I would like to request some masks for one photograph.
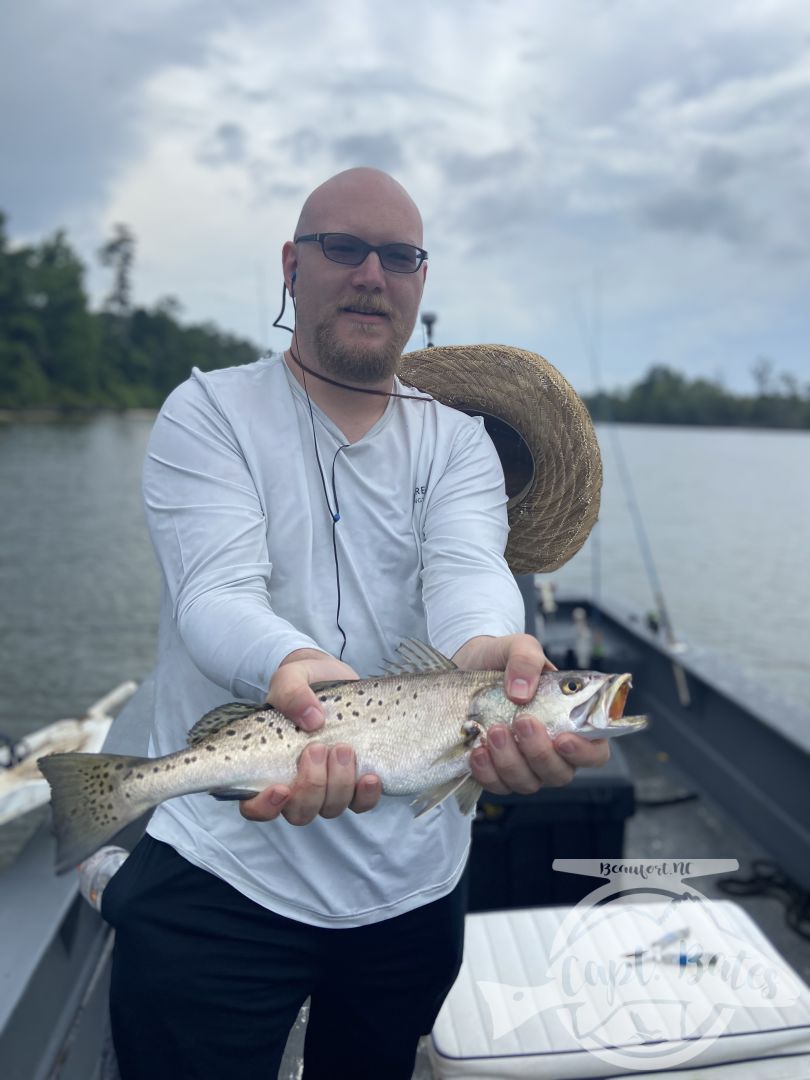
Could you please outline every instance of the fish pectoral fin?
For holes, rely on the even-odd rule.
[[[463,815],[467,815],[473,811],[483,790],[482,786],[475,780],[473,776],[469,776],[461,786],[454,792],[459,809]]]
[[[188,746],[193,746],[204,739],[210,737],[222,728],[251,714],[259,712],[263,709],[271,709],[269,705],[262,706],[253,703],[239,702],[231,702],[217,707],[207,713],[196,722],[189,731],[187,737]]]
[[[257,790],[233,788],[211,789],[208,794],[220,801],[241,801],[252,798],[259,794]]]
[[[464,774],[436,786],[415,799],[410,804],[414,817],[418,817],[437,806],[450,796],[455,794],[461,808],[463,804],[468,805],[471,792],[469,785],[471,781],[474,787],[480,792],[480,787],[470,774]],[[472,805],[477,801],[478,795],[477,792],[473,800]]]
[[[396,651],[401,659],[394,661],[384,659],[383,666],[387,674],[391,675],[404,674],[421,674],[442,671],[455,671],[459,669],[452,661],[430,645],[417,639],[406,639],[398,646]]]
[[[461,727],[463,738],[451,746],[436,758],[430,765],[450,763],[467,753],[473,747],[479,742],[483,735],[483,728],[475,719],[468,719]]]
[[[469,749],[469,745],[464,741],[460,741],[450,747],[438,756],[435,760],[431,762],[431,766],[451,763],[466,754]]]

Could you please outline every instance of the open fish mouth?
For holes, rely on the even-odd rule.
[[[628,695],[632,685],[632,676],[628,673],[612,675],[588,704],[588,711],[584,722],[577,732],[585,736],[598,737],[614,736],[640,730],[646,727],[648,722],[646,716],[624,716],[624,710]]]

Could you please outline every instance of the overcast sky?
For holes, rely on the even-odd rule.
[[[757,356],[770,356],[776,368],[810,380],[810,8],[806,0],[557,0],[376,0],[207,0],[30,0],[5,6],[0,21],[0,198],[14,242],[36,241],[62,226],[87,262],[116,222],[126,222],[137,234],[136,298],[146,304],[170,293],[181,300],[186,320],[211,320],[266,347],[285,348],[290,335],[269,329],[281,295],[280,251],[308,191],[332,173],[359,163],[386,168],[406,185],[423,211],[430,262],[424,309],[437,312],[436,343],[503,342],[542,352],[583,392],[594,387],[594,359],[607,387],[634,382],[654,361],[721,379],[732,389],[752,389],[751,368]],[[88,281],[96,303],[107,287],[106,273],[94,265]]]

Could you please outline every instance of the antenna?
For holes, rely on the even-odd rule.
[[[425,329],[426,337],[426,347],[433,347],[434,343],[432,337],[433,326],[437,320],[437,314],[429,312],[424,312],[421,316],[421,323]]]
[[[633,487],[630,471],[624,456],[616,425],[608,408],[609,433],[627,505],[635,530],[641,554],[663,629],[670,656],[678,696],[681,706],[685,708],[691,706],[691,697],[685,671],[673,656],[681,646],[677,640],[664,596],[662,584],[658,575],[640,506]],[[599,281],[594,278],[594,298],[589,319],[582,311],[578,321],[584,344],[590,360],[592,376],[598,392],[603,388],[600,360],[601,292]],[[597,548],[594,553],[600,558],[602,552]],[[594,582],[598,581],[595,569]]]

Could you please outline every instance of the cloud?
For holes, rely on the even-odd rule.
[[[639,370],[669,340],[694,367],[741,350],[742,331],[759,352],[770,334],[785,350],[777,365],[806,362],[806,296],[810,283],[810,151],[802,135],[810,126],[810,43],[805,35],[805,0],[773,0],[766,6],[731,0],[716,10],[694,0],[546,5],[469,0],[461,21],[452,6],[421,0],[380,13],[368,0],[306,0],[286,6],[243,0],[216,6],[201,0],[147,0],[121,9],[95,0],[71,9],[59,0],[35,0],[29,7],[12,6],[0,50],[0,73],[10,99],[27,105],[5,111],[0,205],[9,212],[12,235],[67,226],[88,257],[114,221],[129,222],[139,239],[136,288],[145,301],[165,293],[181,295],[188,313],[255,336],[263,279],[275,298],[278,250],[290,233],[306,193],[337,169],[365,162],[394,172],[421,205],[431,259],[426,303],[439,311],[439,340],[508,340],[562,355],[575,371],[582,353],[573,299],[597,278],[603,282],[604,332],[625,371]]]
[[[53,0],[36,0],[29,4],[12,4],[5,7],[0,47],[0,93],[7,104],[0,114],[0,144],[2,148],[2,199],[18,231],[55,227],[70,209],[99,204],[121,170],[142,152],[150,134],[140,127],[141,91],[149,77],[169,63],[190,65],[199,61],[216,19],[211,5],[189,0],[167,0],[159,5],[148,1],[136,7],[106,5],[99,0],[73,5]]]
[[[336,159],[340,163],[347,166],[360,165],[372,166],[390,172],[397,172],[403,165],[403,154],[398,140],[388,133],[379,134],[359,134],[349,135],[333,140],[331,146]]]
[[[736,246],[756,241],[761,233],[761,229],[727,198],[720,193],[682,190],[673,190],[657,197],[640,210],[641,219],[660,229],[694,234],[703,237],[714,234]]]
[[[440,165],[446,180],[453,184],[474,184],[484,180],[502,180],[527,161],[527,153],[517,146],[510,147],[489,153],[472,154],[464,150],[456,150],[445,155]]]
[[[238,163],[246,159],[247,153],[247,133],[239,124],[232,122],[225,122],[220,124],[200,149],[197,159],[207,165],[216,166]]]

